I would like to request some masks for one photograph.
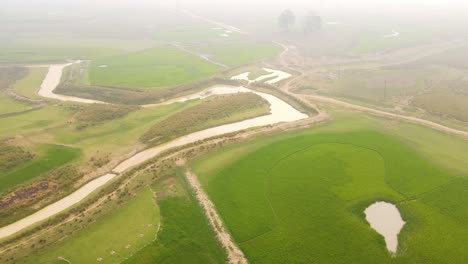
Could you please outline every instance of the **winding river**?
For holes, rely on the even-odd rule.
[[[215,127],[192,133],[155,147],[140,152],[125,160],[118,165],[110,172],[91,181],[66,197],[41,209],[33,214],[4,227],[0,228],[0,239],[10,236],[22,230],[38,223],[50,217],[63,211],[80,202],[93,192],[130,168],[146,161],[156,156],[166,150],[202,140],[212,137],[256,127],[271,125],[283,122],[291,122],[307,118],[308,116],[300,112],[282,100],[272,95],[255,91],[242,87],[217,86],[194,94],[170,100],[164,103],[143,106],[149,107],[207,97],[213,95],[240,93],[246,93],[248,92],[256,94],[267,100],[270,105],[270,114],[242,121]],[[58,95],[53,92],[60,82],[63,70],[72,63],[58,65],[51,65],[38,93],[43,97],[65,101],[70,101],[82,103],[105,103],[98,101],[69,96]],[[270,80],[270,83],[278,82],[288,77],[287,73],[279,73],[276,79]]]

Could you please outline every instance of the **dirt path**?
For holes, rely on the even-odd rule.
[[[287,45],[277,43],[284,48],[283,52],[279,55],[279,62],[282,64],[283,68],[300,73],[293,78],[279,85],[279,89],[306,104],[310,106],[313,106],[318,109],[311,101],[336,105],[349,109],[383,117],[405,121],[425,126],[442,132],[460,136],[468,140],[468,131],[461,130],[453,128],[440,124],[424,119],[412,116],[392,113],[377,109],[363,106],[328,97],[316,95],[302,95],[291,92],[291,89],[295,87],[300,83],[300,79],[307,75],[307,72],[302,71],[299,69],[292,68],[287,62],[287,58],[289,49]],[[318,113],[321,113],[320,109]]]
[[[204,211],[205,215],[214,231],[218,240],[221,244],[225,250],[228,258],[228,263],[237,264],[243,264],[248,262],[242,251],[238,247],[231,236],[227,231],[223,223],[216,210],[214,205],[203,190],[201,184],[198,180],[197,176],[190,171],[187,171],[185,174],[186,179],[195,193],[196,198],[199,203]]]
[[[308,98],[315,101],[337,105],[350,109],[359,111],[371,114],[385,117],[400,120],[406,121],[424,126],[447,133],[461,136],[468,139],[468,132],[449,127],[427,120],[411,116],[404,115],[387,112],[380,110],[362,106],[353,104],[335,99],[321,96],[313,95],[304,95],[304,97]]]

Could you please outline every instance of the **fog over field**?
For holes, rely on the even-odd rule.
[[[96,263],[231,264],[263,263],[410,264],[417,263],[466,264],[468,253],[468,0],[14,0],[0,3],[0,264]]]

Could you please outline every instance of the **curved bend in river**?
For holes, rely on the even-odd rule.
[[[161,104],[167,104],[186,101],[218,94],[244,93],[249,92],[257,94],[269,102],[270,106],[270,114],[242,121],[211,128],[189,134],[152,148],[143,151],[138,153],[124,161],[114,168],[111,173],[101,176],[85,185],[66,197],[36,212],[29,216],[7,226],[0,228],[0,239],[7,237],[65,210],[81,201],[94,191],[116,177],[118,173],[121,173],[136,165],[140,164],[156,156],[166,150],[209,138],[250,128],[275,124],[283,122],[291,122],[307,118],[308,116],[300,112],[282,100],[272,95],[255,91],[242,87],[237,87],[217,86],[195,94],[171,100]],[[49,72],[41,86],[40,95],[50,98],[66,101],[73,101],[87,103],[97,103],[98,101],[58,95],[53,93],[53,91],[60,81],[63,68],[71,64],[50,66]]]
[[[47,73],[39,89],[38,94],[43,97],[53,99],[64,101],[69,101],[89,104],[98,103],[106,104],[105,102],[94,100],[81,98],[70,96],[56,94],[53,92],[60,82],[64,68],[73,64],[77,63],[81,63],[81,61],[77,61],[75,62],[66,64],[54,65],[50,65]]]

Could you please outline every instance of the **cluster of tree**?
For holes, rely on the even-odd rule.
[[[319,31],[322,27],[322,21],[321,17],[314,12],[310,12],[308,13],[307,13],[303,20],[302,28],[304,33],[305,34],[309,34],[313,32]],[[284,31],[289,31],[296,23],[296,17],[294,13],[290,10],[288,9],[281,13],[278,19],[278,24],[280,28]]]

